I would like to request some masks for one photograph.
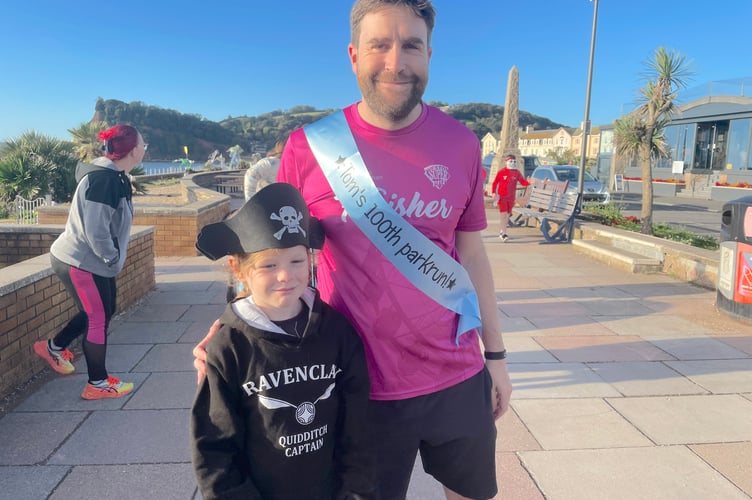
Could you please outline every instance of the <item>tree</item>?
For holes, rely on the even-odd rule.
[[[75,189],[74,175],[76,162],[73,152],[72,143],[45,136],[34,131],[24,132],[19,138],[9,140],[0,147],[0,197],[11,202],[17,194],[27,199],[50,194],[58,201],[69,201]]]
[[[109,125],[103,121],[82,122],[77,128],[67,129],[71,135],[75,153],[78,159],[84,161],[90,161],[102,155],[102,143],[98,136],[99,133],[109,128]]]
[[[554,161],[558,165],[577,165],[579,158],[577,154],[573,150],[560,148],[562,149],[552,149],[547,151],[545,155],[547,159],[548,158]]]
[[[685,87],[692,74],[690,63],[678,52],[660,46],[655,51],[652,59],[645,62],[647,70],[645,76],[646,84],[639,92],[640,106],[629,114],[617,120],[614,125],[615,145],[617,153],[631,157],[638,157],[641,165],[642,184],[641,233],[652,234],[653,202],[651,159],[653,155],[667,155],[662,133],[673,113],[678,90]]]

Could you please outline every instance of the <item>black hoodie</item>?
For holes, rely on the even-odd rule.
[[[372,499],[372,451],[368,441],[367,416],[369,381],[362,342],[348,321],[320,299],[316,291],[309,289],[304,297],[310,311],[308,323],[301,338],[285,334],[246,298],[229,304],[221,319],[223,326],[207,345],[207,375],[201,383],[192,409],[191,424],[193,462],[203,499],[265,499]],[[235,311],[242,311],[244,320]]]

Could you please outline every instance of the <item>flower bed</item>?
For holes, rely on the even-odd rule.
[[[752,184],[744,182],[729,183],[727,182],[716,182],[715,185],[717,187],[726,187],[739,188],[752,189]]]

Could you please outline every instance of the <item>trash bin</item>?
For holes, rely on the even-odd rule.
[[[718,272],[718,283],[716,304],[719,309],[735,317],[752,321],[752,196],[732,200],[723,205],[721,216],[720,247],[720,260]]]

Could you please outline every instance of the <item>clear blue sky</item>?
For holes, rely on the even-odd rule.
[[[219,120],[230,116],[255,115],[305,104],[321,108],[339,108],[361,98],[347,56],[350,0],[239,1],[193,2],[163,0],[114,2],[105,0],[5,0],[0,7],[0,140],[13,138],[30,129],[68,140],[67,130],[91,119],[97,97],[142,103]],[[481,102],[503,105],[508,72],[515,64],[520,71],[520,109],[572,126],[579,126],[583,118],[594,3],[587,0],[502,1],[498,0],[434,0],[437,13],[429,87],[424,98],[453,104]],[[749,36],[752,0],[728,0],[713,2],[656,2],[652,0],[600,0],[590,115],[593,125],[608,123],[632,108],[646,61],[659,45],[677,49],[694,62],[695,75],[690,87],[705,85],[709,81],[752,76],[752,47]]]

